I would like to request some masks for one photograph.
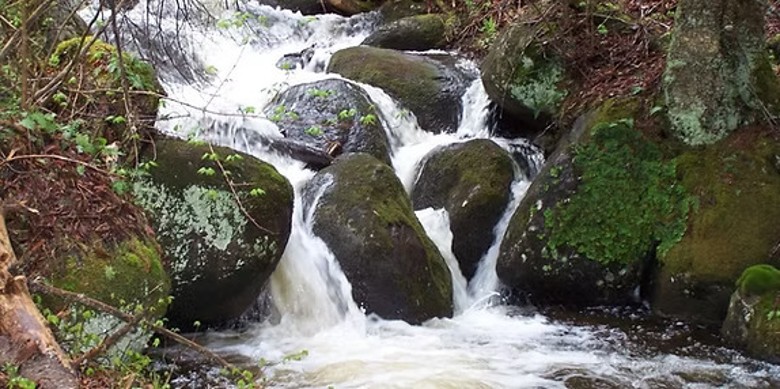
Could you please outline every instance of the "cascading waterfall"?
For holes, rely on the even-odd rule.
[[[530,182],[518,167],[510,204],[495,229],[496,240],[484,256],[474,279],[467,284],[450,249],[452,239],[447,211],[430,209],[417,211],[417,216],[446,259],[453,274],[455,317],[434,319],[419,327],[362,313],[351,297],[351,287],[327,245],[312,232],[312,215],[316,201],[307,208],[301,201],[301,190],[314,174],[302,163],[266,150],[261,139],[282,137],[274,123],[254,112],[261,112],[277,92],[293,85],[340,76],[322,72],[332,52],[359,44],[375,26],[376,16],[369,14],[346,18],[334,15],[311,17],[249,3],[242,4],[242,13],[224,9],[223,1],[208,2],[206,10],[217,17],[214,21],[202,14],[194,15],[201,23],[182,23],[175,5],[143,0],[126,16],[142,29],[161,32],[148,38],[148,45],[129,45],[148,58],[157,58],[152,51],[176,39],[177,58],[186,60],[186,65],[158,65],[168,97],[156,126],[162,131],[182,137],[195,136],[245,151],[273,164],[294,185],[296,198],[292,233],[282,260],[271,279],[269,290],[276,315],[241,332],[217,332],[208,335],[208,346],[221,352],[280,362],[287,355],[308,349],[308,357],[278,364],[266,370],[273,387],[348,387],[483,388],[501,387],[562,388],[567,378],[588,377],[618,387],[707,387],[690,377],[717,377],[731,387],[754,387],[778,370],[741,364],[738,358],[711,359],[650,352],[635,352],[624,346],[626,335],[617,329],[557,324],[540,315],[520,315],[497,299],[499,284],[495,266],[501,239]],[[464,112],[457,133],[435,135],[420,130],[413,115],[404,111],[382,90],[361,84],[379,110],[391,144],[393,167],[407,191],[411,191],[422,161],[434,148],[475,138],[491,138],[488,122],[488,100],[478,77],[463,95]],[[311,60],[303,66],[281,69],[275,65],[284,55],[310,50]],[[511,151],[525,141],[492,138],[499,145]],[[526,156],[532,174],[541,165],[541,154]],[[465,70],[477,73],[474,63],[462,61]],[[162,9],[150,19],[147,9]],[[87,17],[97,11],[95,6],[83,12]]]

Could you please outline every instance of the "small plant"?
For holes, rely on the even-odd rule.
[[[324,99],[330,97],[333,93],[333,91],[331,90],[315,88],[311,88],[307,90],[307,94],[316,98],[320,98]]]
[[[35,389],[36,385],[34,381],[19,375],[18,367],[11,363],[6,363],[3,367],[3,371],[8,377],[8,389]]]
[[[312,126],[303,131],[308,135],[316,137],[320,136],[324,134],[323,130],[318,126]]]
[[[372,114],[366,114],[368,115],[361,116],[359,120],[360,124],[366,126],[374,126],[378,124],[378,119],[376,115]]]
[[[357,115],[357,111],[354,107],[350,109],[345,109],[339,112],[338,117],[339,121],[344,121],[349,120],[353,118]]]

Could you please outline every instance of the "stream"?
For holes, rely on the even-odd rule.
[[[351,286],[327,245],[312,232],[312,214],[304,212],[299,192],[315,173],[301,162],[270,152],[260,140],[283,137],[274,123],[260,114],[278,92],[291,86],[341,76],[323,72],[330,57],[336,51],[359,44],[377,25],[378,15],[368,14],[347,18],[331,14],[310,17],[249,2],[225,9],[225,1],[204,1],[204,8],[182,9],[172,2],[142,1],[126,14],[125,28],[144,37],[137,39],[126,38],[129,48],[154,61],[169,99],[160,110],[157,128],[183,138],[194,136],[249,153],[274,165],[292,183],[296,194],[293,228],[286,250],[264,294],[269,310],[262,321],[248,324],[242,329],[207,333],[198,339],[218,353],[274,362],[263,369],[272,388],[537,388],[780,388],[780,367],[752,360],[719,345],[718,340],[682,323],[651,319],[642,309],[596,310],[573,313],[551,311],[542,313],[531,308],[507,305],[501,297],[495,266],[500,240],[515,209],[531,182],[523,174],[516,174],[510,205],[495,228],[497,239],[482,259],[475,277],[467,284],[450,249],[452,239],[446,210],[419,210],[416,215],[445,258],[453,276],[454,317],[431,320],[418,326],[365,314],[351,298]],[[410,192],[422,160],[436,147],[477,138],[489,138],[508,150],[535,150],[523,140],[492,137],[488,99],[479,80],[477,65],[464,59],[458,65],[477,78],[462,97],[463,112],[457,132],[450,134],[428,134],[382,90],[361,84],[377,107],[390,139],[393,169]],[[309,49],[310,61],[283,70],[275,65],[282,56]],[[528,152],[523,157],[534,172],[544,162],[540,153]],[[199,387],[184,380],[173,380],[173,387]],[[82,12],[85,17],[96,13],[95,6]]]

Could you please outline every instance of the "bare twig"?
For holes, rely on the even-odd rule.
[[[80,165],[105,175],[112,176],[118,176],[118,175],[100,168],[90,163],[71,158],[56,154],[29,154],[25,155],[14,156],[0,161],[0,168],[1,168],[11,162],[29,159],[52,159],[69,162]]]
[[[71,302],[76,302],[88,307],[111,315],[127,323],[130,323],[136,320],[136,316],[126,313],[110,305],[78,293],[68,291],[45,284],[39,278],[30,282],[32,289],[38,292],[64,299]],[[154,331],[176,342],[201,354],[210,360],[215,362],[232,372],[236,370],[235,366],[210,350],[166,328],[153,323],[145,323]]]

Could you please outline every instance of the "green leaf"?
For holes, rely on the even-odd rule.
[[[250,196],[255,197],[259,197],[265,195],[266,193],[263,189],[259,188],[254,188],[249,192]]]
[[[214,176],[216,173],[215,169],[214,169],[210,167],[201,167],[197,172],[198,174],[206,176]]]

